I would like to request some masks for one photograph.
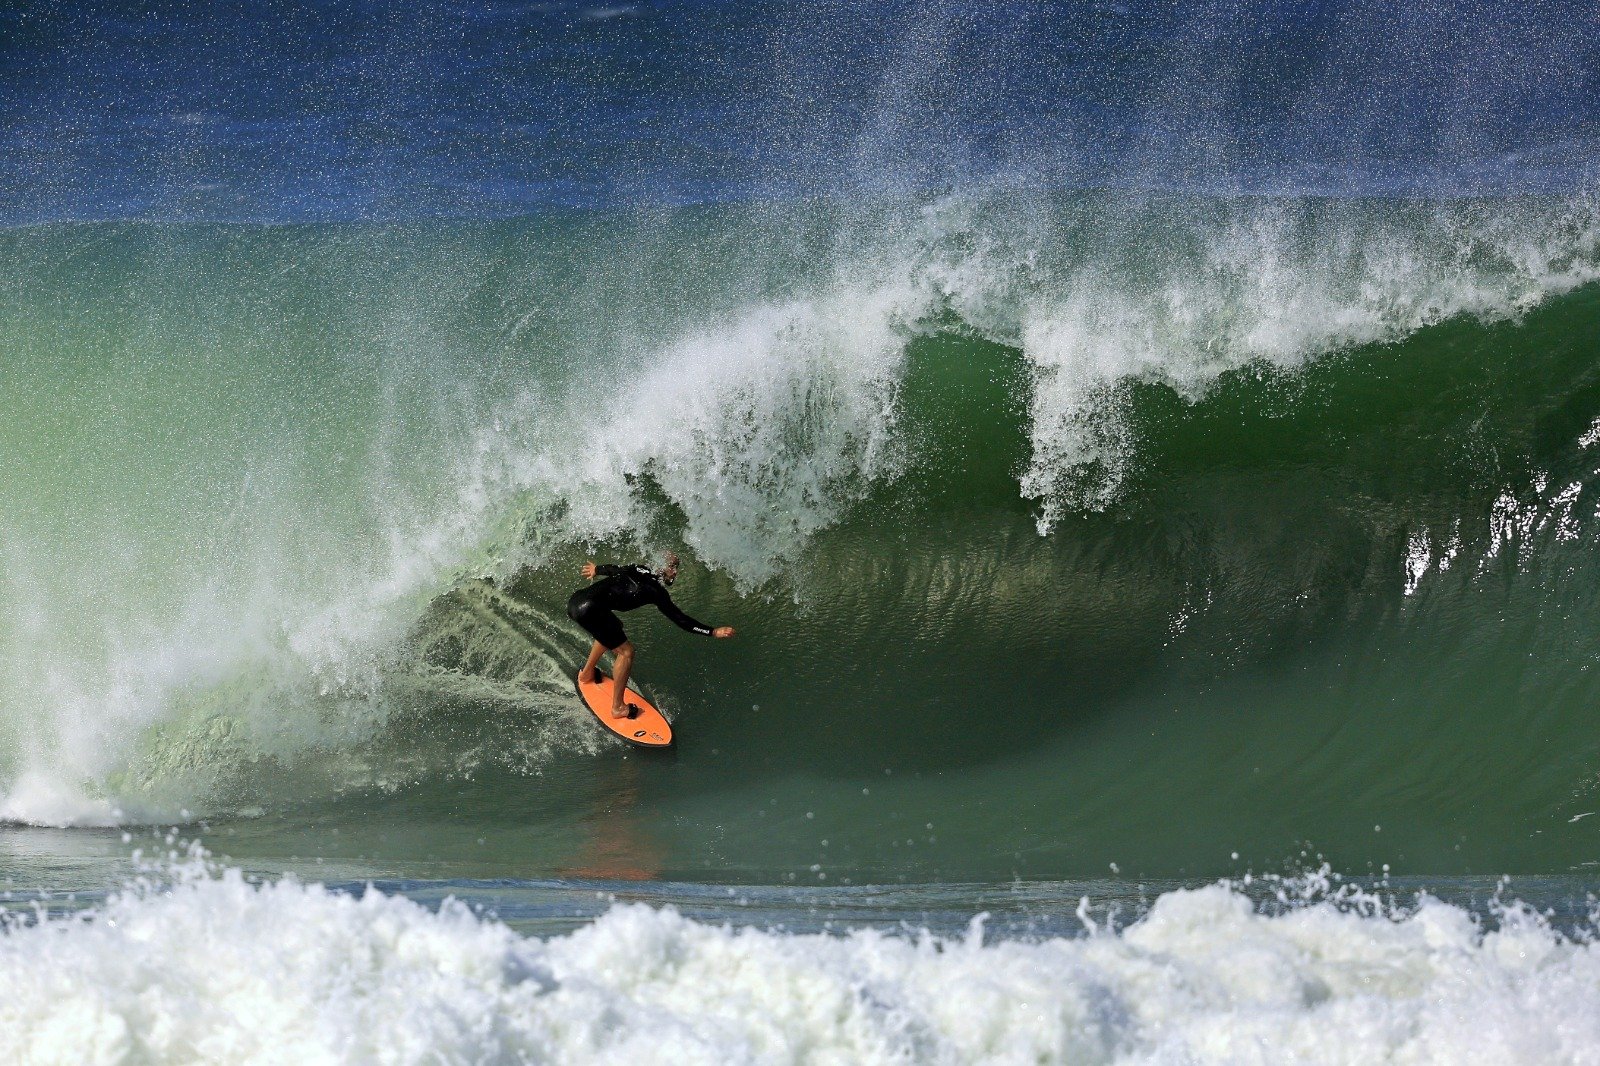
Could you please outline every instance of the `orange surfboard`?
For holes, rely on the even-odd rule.
[[[666,748],[673,744],[671,726],[658,709],[637,692],[630,689],[625,694],[624,701],[630,708],[629,717],[614,719],[611,713],[613,686],[613,679],[597,670],[597,682],[588,683],[575,679],[578,694],[603,727],[627,743],[644,748]]]

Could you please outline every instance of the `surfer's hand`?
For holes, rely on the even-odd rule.
[[[734,636],[735,632],[734,627],[725,626],[714,628],[712,636],[716,638],[730,638]]]
[[[596,575],[596,565],[591,561],[582,565],[581,572],[582,576],[587,579],[593,579]]]

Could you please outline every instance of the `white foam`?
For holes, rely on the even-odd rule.
[[[586,540],[625,535],[647,540],[651,516],[640,513],[636,479],[647,475],[685,515],[684,539],[702,561],[728,573],[744,587],[757,586],[799,555],[813,534],[835,522],[846,507],[899,469],[895,440],[897,400],[909,327],[931,304],[930,293],[897,277],[882,279],[851,275],[822,286],[809,297],[744,305],[713,324],[697,324],[636,354],[633,367],[603,374],[599,388],[589,383],[556,414],[546,394],[532,393],[498,421],[518,428],[500,432],[482,449],[499,464],[484,476],[490,498],[526,493],[567,502],[562,534]],[[552,423],[564,430],[552,440]]]
[[[0,820],[58,827],[73,826],[107,826],[119,824],[124,812],[103,799],[89,796],[52,775],[29,769],[20,774],[0,801]]]
[[[17,1063],[164,1062],[959,1063],[1430,1063],[1504,1066],[1593,1062],[1600,1043],[1600,948],[1560,937],[1527,912],[1513,912],[1497,931],[1485,933],[1460,909],[1432,900],[1398,919],[1322,902],[1268,917],[1224,885],[1169,893],[1137,925],[1081,938],[982,945],[978,929],[955,941],[860,932],[841,937],[735,930],[636,905],[619,906],[577,933],[549,940],[529,939],[450,902],[437,912],[371,890],[360,899],[291,880],[252,886],[234,870],[211,876],[189,869],[171,891],[122,894],[85,919],[59,919],[0,933],[0,1059]]]
[[[1041,501],[1041,533],[1072,509],[1102,509],[1115,501],[1136,457],[1119,391],[1130,382],[1160,382],[1190,400],[1201,397],[1224,374],[1254,365],[1294,370],[1315,358],[1359,345],[1394,342],[1456,315],[1495,320],[1520,316],[1548,297],[1600,278],[1600,205],[1580,197],[1556,211],[1503,206],[1499,215],[1469,204],[1394,209],[1346,207],[1324,213],[1285,205],[1247,203],[1216,217],[1173,222],[1165,235],[1126,234],[1118,226],[1086,238],[1090,248],[1039,271],[1047,281],[1013,297],[1021,306],[1016,337],[1035,373],[1029,423],[1034,455],[1022,481],[1023,494]],[[1158,237],[1171,249],[1144,247]]]

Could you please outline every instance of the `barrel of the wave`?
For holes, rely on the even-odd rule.
[[[584,682],[581,672],[575,679],[578,694],[597,719],[607,730],[627,743],[644,748],[666,748],[672,746],[673,738],[670,724],[657,708],[636,691],[629,689],[623,695],[627,713],[621,718],[612,715],[614,680],[596,669],[593,682]]]

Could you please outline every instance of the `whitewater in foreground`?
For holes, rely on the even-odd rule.
[[[77,915],[11,921],[0,936],[0,1060],[21,1063],[348,1062],[771,1063],[1583,1063],[1600,1061],[1600,951],[1584,934],[1561,934],[1530,909],[1513,904],[1488,926],[1460,907],[1426,897],[1403,911],[1349,893],[1268,910],[1228,883],[1162,894],[1141,919],[1117,931],[1087,915],[1083,937],[986,942],[981,914],[962,937],[860,930],[843,935],[797,934],[693,921],[668,908],[621,904],[569,936],[527,937],[455,900],[435,910],[372,889],[358,896],[290,878],[261,883],[195,858]]]

